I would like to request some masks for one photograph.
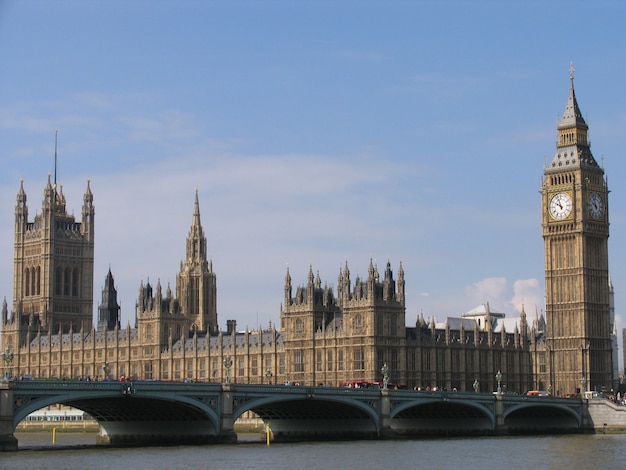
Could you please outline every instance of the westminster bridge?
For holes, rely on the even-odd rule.
[[[133,382],[33,381],[2,381],[0,385],[0,450],[16,450],[18,445],[14,432],[18,424],[34,411],[55,404],[70,405],[91,415],[100,425],[97,444],[118,446],[145,445],[198,444],[235,441],[234,422],[247,411],[255,412],[270,428],[274,440],[382,439],[427,436],[520,434],[525,433],[576,433],[593,426],[589,417],[587,400],[491,393],[480,393],[267,385],[255,385],[137,381]]]

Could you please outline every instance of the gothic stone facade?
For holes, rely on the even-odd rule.
[[[488,321],[483,329],[453,330],[448,323],[442,329],[420,317],[413,327],[406,328],[404,271],[400,264],[397,281],[388,262],[381,278],[377,267],[370,261],[367,278],[351,280],[347,263],[339,274],[337,295],[309,270],[306,284],[293,289],[290,272],[286,275],[280,328],[238,332],[234,321],[228,321],[226,331],[220,331],[217,323],[216,276],[207,257],[206,240],[201,223],[197,193],[186,248],[186,257],[177,276],[176,298],[168,285],[164,294],[161,284],[140,283],[135,327],[120,328],[120,311],[112,272],[106,274],[96,325],[78,307],[91,302],[91,289],[84,288],[93,271],[93,199],[89,186],[85,194],[82,225],[66,213],[64,195],[49,183],[44,190],[44,209],[32,224],[27,221],[26,194],[21,186],[16,207],[15,296],[10,316],[5,298],[2,309],[2,347],[10,346],[15,355],[10,372],[16,376],[27,374],[42,378],[110,378],[124,376],[145,380],[178,380],[225,381],[227,376],[235,383],[289,382],[310,385],[339,385],[345,381],[381,382],[383,363],[389,365],[391,382],[412,387],[434,386],[471,391],[476,379],[486,388],[495,388],[495,372],[502,370],[509,390],[522,391],[534,387],[530,349],[534,333],[528,330],[524,315],[520,330],[494,333]],[[51,263],[39,252],[28,247],[48,245],[44,251],[57,253]],[[76,305],[75,311],[56,313],[54,306]],[[49,218],[46,224],[57,230],[40,230],[44,216]],[[32,231],[25,236],[23,226]]]
[[[235,320],[228,320],[225,332],[218,327],[216,278],[211,261],[207,259],[207,242],[201,225],[197,191],[186,247],[186,257],[176,278],[175,296],[169,285],[163,293],[161,284],[140,283],[135,327],[120,328],[120,312],[112,272],[107,272],[96,327],[92,326],[93,246],[94,215],[93,198],[88,184],[83,203],[81,224],[66,213],[64,194],[49,182],[44,191],[42,213],[29,223],[24,187],[19,189],[15,214],[14,295],[10,314],[5,298],[2,308],[2,348],[10,347],[16,355],[10,369],[13,376],[28,374],[42,378],[114,378],[125,376],[143,380],[190,380],[244,383],[292,383],[339,386],[344,381],[381,382],[383,365],[388,365],[390,382],[411,387],[442,387],[452,390],[473,390],[476,382],[482,390],[496,390],[496,372],[502,371],[502,383],[510,391],[521,393],[531,389],[572,392],[582,386],[610,385],[610,333],[607,329],[608,287],[606,240],[608,236],[607,190],[600,169],[590,155],[585,128],[571,86],[566,113],[558,129],[560,138],[554,165],[546,169],[542,191],[546,265],[547,323],[541,318],[529,325],[524,311],[512,330],[495,329],[489,310],[481,323],[451,317],[442,325],[417,317],[413,326],[406,327],[404,271],[400,263],[396,279],[388,261],[381,278],[378,267],[370,261],[366,278],[352,278],[347,264],[339,271],[336,294],[310,267],[306,283],[293,289],[290,271],[286,273],[279,326],[255,331],[237,331]],[[574,207],[565,215],[554,198],[565,194]],[[562,156],[571,148],[585,155],[584,165]],[[570,106],[576,119],[569,119]]]

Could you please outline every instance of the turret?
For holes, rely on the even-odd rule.
[[[2,325],[6,325],[8,321],[8,308],[7,304],[6,297],[4,297],[2,305]]]
[[[383,287],[383,300],[388,301],[395,299],[395,282],[393,279],[393,274],[391,268],[390,262],[388,260],[387,262],[384,276]]]
[[[289,268],[287,268],[287,272],[285,277],[284,294],[284,304],[287,305],[291,304],[292,298],[292,281],[291,276],[289,270]]]
[[[28,220],[28,216],[27,197],[23,185],[23,178],[20,182],[20,188],[16,197],[15,218],[16,233],[18,232],[23,233]]]
[[[307,294],[307,302],[311,303],[312,306],[314,302],[314,290],[315,292],[314,276],[311,264],[310,266],[308,276],[308,280],[306,288]]]
[[[524,307],[522,304],[522,310],[520,314],[520,340],[523,348],[526,344],[528,333],[528,327],[527,316],[524,309]]]
[[[154,313],[158,318],[162,318],[163,308],[163,304],[162,289],[160,279],[157,279],[157,283],[155,288],[155,292],[152,304]]]
[[[120,307],[117,301],[117,291],[114,284],[114,280],[110,268],[109,269],[105,281],[104,287],[102,291],[102,300],[99,308],[98,329],[99,331],[112,330],[120,325]]]
[[[350,300],[350,288],[351,290],[350,271],[346,260],[343,272],[340,267],[340,273],[338,279],[338,293],[337,293],[340,303],[345,304]]]
[[[370,263],[368,269],[367,288],[367,292],[369,297],[373,302],[375,299],[375,286],[378,278],[377,271],[373,263],[373,259],[370,259]]]
[[[405,285],[404,270],[401,261],[398,270],[397,293],[397,301],[403,306],[405,306]]]
[[[93,204],[93,195],[90,188],[90,180],[87,180],[87,187],[83,196],[82,217],[82,232],[87,240],[94,242],[94,224],[95,208]]]
[[[144,285],[142,280],[140,284],[137,301],[137,309],[139,313],[141,313],[145,311],[146,304],[145,289]]]

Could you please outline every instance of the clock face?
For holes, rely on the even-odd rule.
[[[592,218],[597,219],[603,218],[604,210],[604,203],[602,197],[597,193],[592,193],[589,198],[589,212]]]
[[[572,203],[571,199],[569,195],[565,193],[559,193],[552,197],[549,206],[549,210],[552,217],[557,220],[562,220],[566,218],[570,215],[572,208]]]

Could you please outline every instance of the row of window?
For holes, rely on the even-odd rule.
[[[58,267],[55,272],[55,295],[62,295],[75,297],[79,297],[80,277],[80,272],[78,268],[74,268],[66,267],[67,268]],[[41,269],[38,265],[37,267],[26,268],[24,271],[24,296],[32,296],[41,295]]]
[[[190,379],[196,378],[201,379],[221,380],[226,376],[227,372],[234,378],[261,377],[266,377],[269,381],[273,375],[272,358],[267,356],[263,362],[259,358],[253,357],[249,360],[250,364],[249,375],[246,366],[246,357],[238,357],[237,362],[231,370],[226,368],[222,362],[217,358],[211,360],[210,378],[206,360],[198,360],[197,365],[197,375],[193,360],[187,360],[185,364],[185,371],[182,370],[183,366],[182,361],[173,361],[173,366],[172,377],[170,377],[170,365],[169,361],[162,361],[162,367],[161,378],[164,380],[180,380],[185,378]],[[152,362],[144,362],[144,376],[147,380],[152,378]],[[278,373],[282,375],[285,374],[285,361],[284,356],[279,356],[279,362]],[[270,370],[270,376],[266,375]]]
[[[586,133],[578,132],[574,130],[571,130],[567,132],[561,132],[559,142],[560,145],[572,144],[576,144],[587,145]]]
[[[335,368],[333,351],[329,350],[325,351],[317,351],[316,364],[317,371],[324,371],[324,364],[326,364],[326,371],[333,371]],[[294,351],[293,355],[294,363],[294,373],[305,372],[305,350],[300,349]],[[365,370],[365,355],[362,348],[358,348],[353,351],[353,370]],[[336,368],[339,372],[345,370],[344,359],[344,351],[340,350],[337,353],[337,361]],[[324,359],[324,352],[326,356],[326,362]]]
[[[31,268],[26,268],[24,271],[24,295],[27,296],[36,295],[40,295],[41,291],[41,283],[40,279],[41,275],[40,271],[40,267],[33,267]]]
[[[356,332],[365,330],[365,324],[362,315],[358,314],[354,318],[352,326]],[[397,330],[397,316],[393,314],[386,316],[389,318],[390,332],[390,336],[396,336]],[[384,334],[384,322],[385,316],[381,315],[377,315],[376,320],[376,330],[379,335]],[[304,323],[302,319],[296,319],[294,332],[296,336],[302,336],[304,333]]]

